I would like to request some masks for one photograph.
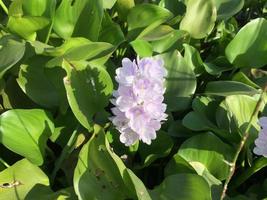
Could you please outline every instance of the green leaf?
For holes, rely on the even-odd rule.
[[[52,71],[56,74],[58,79],[62,79],[61,80],[63,86],[63,80],[62,80],[64,75],[62,73],[60,74],[56,68],[49,69],[45,68],[44,67],[48,59],[44,57],[38,56],[34,57],[31,57],[27,63],[20,66],[19,77],[18,76],[17,81],[19,85],[24,92],[26,94],[35,102],[40,105],[44,107],[51,108],[58,106],[59,106],[60,97],[58,92],[52,82],[47,75],[46,71]]]
[[[240,71],[238,72],[234,75],[232,79],[233,81],[237,81],[245,84],[257,89],[260,89],[260,87],[248,78],[247,75]]]
[[[166,178],[161,185],[160,185],[153,190],[151,191],[152,197],[153,200],[201,200],[199,199],[211,200],[211,192],[208,183],[200,176],[193,174],[175,174],[177,175],[173,175],[166,177]],[[177,186],[179,186],[179,190],[178,191]]]
[[[173,137],[189,137],[193,135],[194,133],[186,128],[182,125],[182,121],[180,120],[175,120],[177,121],[170,122],[170,123],[168,127],[168,133],[167,131],[168,135],[169,135]]]
[[[174,175],[180,173],[189,173],[196,174],[196,172],[194,168],[183,158],[178,154],[175,154],[171,159],[166,166],[164,171],[165,177],[167,176]]]
[[[184,2],[177,0],[179,1],[174,0],[176,1],[170,0],[161,0],[159,4],[160,6],[164,7],[169,10],[176,16],[180,16],[184,15],[185,11],[186,11],[186,7],[184,3]]]
[[[55,54],[59,57],[56,57],[47,62],[46,66],[50,68],[53,67],[57,66],[61,66],[64,59],[68,60],[69,61],[78,61],[85,60],[93,62],[99,65],[104,64],[108,59],[111,55],[114,50],[114,46],[108,43],[102,42],[93,42],[87,41],[87,44],[83,44],[79,45],[80,43],[84,41],[84,39],[82,39],[76,38],[78,39],[73,41],[69,39],[69,43],[64,44],[60,47],[55,49],[55,51],[51,50],[52,52],[48,54],[56,55]]]
[[[206,133],[204,134],[200,134],[192,137],[185,141],[180,147],[178,154],[188,162],[189,162],[194,169],[200,173],[198,170],[200,169],[202,170],[204,169],[199,168],[199,165],[203,166],[206,169],[215,177],[220,180],[224,180],[228,176],[230,168],[229,164],[232,160],[234,153],[234,149],[230,146],[221,141],[218,137],[210,133]]]
[[[184,126],[192,130],[197,131],[211,130],[215,130],[217,127],[205,117],[204,117],[198,113],[191,111],[193,112],[189,112],[183,119],[183,121],[182,121]]]
[[[117,0],[103,0],[103,8],[106,9],[111,9],[113,7]]]
[[[24,15],[37,16],[41,16],[50,17],[53,15],[54,15],[56,4],[56,0],[22,0],[22,7]]]
[[[83,200],[91,199],[112,200],[132,198],[136,199],[136,194],[139,198],[137,199],[151,200],[149,197],[145,188],[141,181],[129,170],[125,167],[123,163],[120,159],[111,149],[105,136],[103,129],[96,125],[94,134],[91,138],[88,143],[84,145],[79,155],[79,159],[75,170],[74,177],[74,186],[76,193],[79,197],[79,199],[85,199]]]
[[[259,158],[254,161],[253,162],[252,166],[251,166],[245,170],[245,171],[233,178],[233,180],[231,182],[231,188],[235,188],[242,184],[243,183],[249,178],[256,173],[267,166],[267,158],[263,157]]]
[[[198,51],[198,50],[191,46],[187,44],[183,44],[185,50],[184,57],[186,61],[191,68],[195,73],[197,75],[201,74],[203,71],[203,62]]]
[[[153,50],[154,52],[161,53],[174,50],[179,50],[179,51],[183,49],[183,43],[188,42],[189,40],[189,35],[186,31],[178,30],[173,30],[172,32],[163,38],[155,41],[152,41],[151,44],[153,46]]]
[[[241,131],[243,134],[245,130],[247,125],[248,124],[256,106],[258,100],[257,96],[253,98],[253,97],[242,95],[234,95],[226,97],[225,101],[227,109],[227,110],[230,114],[234,120],[237,126]],[[255,137],[258,131],[254,129],[260,129],[259,128],[259,126],[257,122],[259,120],[255,117],[252,121],[252,125],[254,128],[250,130],[251,132],[251,136]],[[262,109],[264,108],[260,108],[260,110]]]
[[[208,95],[226,96],[235,95],[248,95],[253,96],[251,95],[259,94],[259,91],[250,86],[240,82],[232,81],[213,81],[208,83],[205,90],[205,94]]]
[[[5,109],[20,108],[25,109],[29,109],[38,107],[21,89],[18,84],[15,78],[14,77],[10,77],[6,82],[4,90],[2,93],[3,102],[3,106]]]
[[[139,36],[140,39],[143,39],[147,41],[152,41],[159,40],[165,38],[166,38],[172,33],[174,29],[171,27],[167,25],[161,25],[159,26],[145,34],[144,33],[142,37]]]
[[[196,87],[196,79],[195,75],[193,71],[188,65],[185,60],[178,51],[173,51],[173,52],[162,54],[162,57],[165,63],[165,66],[168,72],[168,74],[166,78],[166,87],[165,100],[168,106],[167,109],[170,111],[178,111],[184,110],[190,105],[192,94],[194,94]]]
[[[95,0],[78,0],[72,1],[66,0],[62,0],[59,6],[56,11],[55,16],[53,28],[57,34],[61,37],[65,39],[72,37],[70,36],[77,37],[84,37],[89,39],[93,41],[97,41],[98,39],[102,19],[103,15],[103,1]]]
[[[128,29],[129,31],[134,29],[147,27],[148,26],[153,23],[158,22],[159,22],[159,24],[163,23],[172,17],[172,13],[168,11],[168,10],[158,6],[151,4],[139,4],[141,5],[137,5],[131,9],[129,13],[127,18],[128,24]]]
[[[13,183],[16,181],[21,184],[19,184],[12,188],[1,188],[0,190],[1,194],[0,196],[0,200],[10,200],[27,199],[27,196],[30,191],[37,185],[48,186],[49,184],[49,180],[48,178],[42,170],[35,165],[34,165],[26,159],[22,159],[10,167],[0,172],[0,176],[1,184],[6,183]]]
[[[145,167],[149,165],[154,161],[159,158],[161,158],[167,156],[170,152],[173,146],[173,142],[172,140],[165,132],[161,131],[158,134],[157,132],[157,137],[156,139],[152,141],[151,145],[148,146],[148,145],[141,143],[139,146],[139,152],[142,162],[142,167]]]
[[[47,26],[49,24],[49,20],[47,18],[41,17],[34,17],[30,16],[20,17],[11,17],[13,16],[9,17],[9,18],[7,26],[10,31],[17,34],[23,38],[27,40],[31,40],[32,41],[36,39],[36,31],[40,30]]]
[[[36,109],[27,110],[19,109],[15,109],[4,112],[0,117],[0,140],[3,145],[12,151],[27,158],[28,160],[37,165],[42,165],[44,158],[45,149],[47,140],[54,130],[54,125],[49,116],[44,110]]]
[[[231,42],[227,45],[225,52],[227,59],[237,67],[261,67],[267,64],[267,45],[266,41],[267,35],[267,20],[263,18],[258,18],[253,20],[240,29],[240,30]]]
[[[91,41],[85,38],[79,37],[73,37],[75,38],[70,38],[65,40],[63,44],[61,46],[55,47],[49,46],[51,47],[45,47],[44,50],[44,54],[48,56],[57,57],[59,57],[65,54],[70,50],[73,49],[92,43]]]
[[[9,36],[5,36],[0,39],[0,64],[1,62],[0,69],[0,77],[1,79],[4,74],[4,73],[17,63],[19,61],[20,61],[24,54],[25,50],[25,44],[22,42],[16,40]]]
[[[196,131],[207,131],[207,130],[211,131],[215,133],[219,136],[224,138],[229,141],[235,141],[240,138],[236,138],[236,135],[232,134],[229,134],[229,133],[228,129],[224,130],[223,128],[218,128],[216,125],[216,114],[218,113],[214,112],[214,111],[218,110],[219,102],[214,100],[214,99],[207,97],[196,97],[193,101],[192,107],[194,111],[189,112],[183,119],[182,122],[185,127],[191,130]]]
[[[130,43],[133,48],[138,56],[143,57],[148,57],[152,56],[153,51],[152,47],[150,43],[144,40],[137,39],[135,40]]]
[[[206,61],[203,64],[204,67],[207,72],[212,75],[221,75],[222,73],[223,72],[228,71],[233,69],[233,67],[226,58],[225,56],[220,56],[212,60]]]
[[[198,39],[206,37],[212,30],[215,24],[216,18],[216,8],[213,2],[213,0],[188,0],[187,3],[187,7],[185,15],[180,24],[180,29],[183,30],[188,31],[192,37]]]
[[[217,19],[220,20],[224,20],[228,19],[237,13],[243,8],[244,4],[244,0],[217,0],[213,2],[215,3],[217,10]]]
[[[108,14],[109,13],[105,13],[104,18],[103,16],[102,24],[99,36],[99,41],[106,42],[107,42],[114,45],[118,45],[125,41],[124,33],[122,32],[121,28],[118,23],[113,22],[111,18]]]
[[[63,67],[66,71],[67,75],[64,79],[64,83],[68,99],[69,104],[74,114],[78,120],[85,128],[90,129],[92,124],[94,115],[98,112],[103,110],[105,106],[107,106],[109,102],[109,97],[113,91],[113,84],[111,79],[107,71],[101,66],[92,66],[87,64],[89,63],[73,62],[63,61]]]
[[[127,16],[129,12],[130,9],[135,6],[135,4],[134,0],[117,0],[116,5],[116,9],[118,13],[118,17],[122,20],[125,21],[127,20]]]
[[[64,199],[73,200],[77,200],[77,197],[75,193],[73,188],[71,187],[64,189],[62,189],[56,192],[52,191],[49,187],[39,184],[36,184],[27,194],[27,195],[25,198],[25,200],[31,200],[35,199],[44,200],[49,200],[53,199],[54,200],[66,200]]]

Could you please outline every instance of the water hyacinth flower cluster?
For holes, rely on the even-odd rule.
[[[156,139],[156,132],[160,129],[162,121],[166,120],[167,116],[165,113],[167,105],[163,103],[165,90],[164,83],[164,77],[166,76],[167,72],[164,67],[164,63],[162,59],[150,58],[144,58],[133,62],[127,58],[122,59],[122,66],[116,70],[116,80],[119,84],[118,89],[113,93],[114,99],[111,100],[115,107],[111,109],[115,116],[111,118],[113,123],[120,132],[120,141],[127,146],[134,144],[138,140],[140,140],[147,144],[151,144],[151,140]]]
[[[254,153],[258,155],[263,155],[261,156],[267,157],[267,117],[262,117],[261,119],[260,117],[259,123],[262,128],[260,131],[258,138],[255,141],[255,145],[256,145],[254,149]]]

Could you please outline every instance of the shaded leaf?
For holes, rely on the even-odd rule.
[[[164,199],[173,200],[198,200],[200,199],[211,200],[211,194],[209,186],[207,182],[200,176],[193,174],[175,174],[177,175],[173,175],[166,177],[162,184],[151,191],[152,197],[153,200],[166,200]],[[177,190],[177,186],[179,186],[179,191]]]
[[[75,62],[71,62],[63,61],[63,67],[66,71],[67,75],[64,79],[64,83],[68,99],[69,104],[73,112],[77,119],[85,128],[90,129],[92,124],[94,115],[98,112],[104,109],[104,107],[108,105],[109,101],[109,97],[113,90],[113,86],[112,81],[109,75],[106,70],[102,67],[88,65],[87,63]]]
[[[17,63],[19,61],[20,61],[24,54],[25,50],[25,44],[22,42],[16,40],[11,37],[7,36],[5,36],[0,39],[0,47],[1,45],[0,52],[0,61],[1,65],[0,66],[0,77],[1,79],[4,74],[4,73]]]

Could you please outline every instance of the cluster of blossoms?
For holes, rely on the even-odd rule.
[[[114,98],[110,101],[116,106],[111,110],[115,116],[111,118],[113,123],[120,132],[120,141],[127,146],[134,144],[137,140],[141,140],[147,144],[151,144],[151,140],[156,139],[156,131],[160,129],[162,121],[166,120],[168,114],[165,114],[166,108],[166,104],[163,103],[164,97],[163,95],[165,91],[164,82],[164,78],[167,73],[163,65],[164,65],[163,60],[152,58],[144,58],[133,62],[127,58],[122,60],[122,66],[116,70],[116,80],[119,84],[118,89],[113,94]]]
[[[258,155],[263,155],[261,156],[267,157],[267,117],[262,117],[261,119],[260,117],[259,124],[260,124],[262,128],[257,139],[255,141],[255,145],[256,145],[254,149],[254,153]]]

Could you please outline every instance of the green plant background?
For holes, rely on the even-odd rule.
[[[44,200],[59,199],[102,200],[198,200],[223,199],[223,187],[229,178],[231,166],[235,165],[235,172],[228,185],[225,199],[250,200],[267,198],[267,158],[253,155],[254,141],[259,132],[258,117],[267,116],[265,87],[267,80],[267,0],[85,0],[0,0],[0,112],[0,200]],[[167,106],[168,121],[164,123],[150,147],[140,142],[128,148],[119,142],[119,134],[109,120],[111,104],[110,100],[113,90],[118,88],[114,78],[116,68],[121,67],[121,60],[125,57],[134,59],[138,57],[159,56],[163,58],[167,70],[165,102]],[[247,132],[249,136],[237,159],[234,160],[238,147]]]

